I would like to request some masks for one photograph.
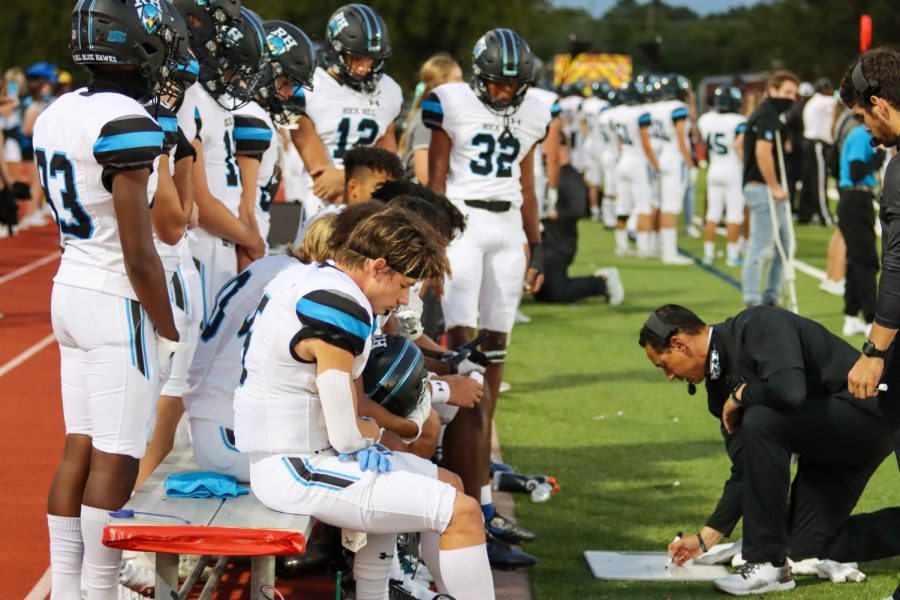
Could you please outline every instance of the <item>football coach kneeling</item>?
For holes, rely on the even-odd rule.
[[[735,573],[713,582],[720,591],[741,595],[792,589],[795,585],[787,559],[821,558],[844,562],[871,560],[900,554],[900,508],[889,508],[873,513],[849,516],[871,476],[894,447],[892,423],[900,422],[897,408],[883,399],[856,400],[847,390],[847,375],[860,353],[817,323],[781,309],[758,305],[718,324],[708,325],[686,307],[669,304],[653,310],[640,331],[639,342],[650,361],[672,380],[686,381],[692,394],[695,385],[705,381],[710,413],[718,419],[732,467],[718,505],[701,530],[670,545],[669,551],[677,565],[698,556],[731,533],[739,520],[744,517],[743,558],[748,562]],[[790,482],[791,454],[799,454],[797,474]]]

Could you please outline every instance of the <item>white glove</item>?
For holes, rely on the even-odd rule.
[[[425,391],[422,395],[419,403],[412,413],[405,418],[415,423],[418,429],[416,435],[411,438],[401,438],[406,444],[410,444],[417,440],[421,435],[424,424],[431,412],[431,405],[430,394],[427,385]]]
[[[863,582],[867,577],[857,567],[857,563],[839,563],[835,561],[826,559],[819,562],[816,568],[819,578],[828,579],[832,582],[839,583],[843,583],[848,581],[855,582]]]
[[[158,334],[156,336],[156,350],[158,374],[160,389],[168,379],[171,372],[172,361],[175,353],[187,347],[188,342],[176,342],[163,337]]]

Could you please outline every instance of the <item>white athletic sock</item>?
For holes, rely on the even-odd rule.
[[[490,504],[493,502],[492,497],[492,490],[490,484],[486,484],[481,487],[480,492],[480,504],[483,505]]]
[[[392,560],[396,551],[397,534],[367,534],[367,544],[356,553],[354,561],[353,573],[356,584],[356,600],[382,600],[388,596],[388,582]]]
[[[81,519],[76,517],[66,517],[48,514],[47,518],[50,542],[51,580],[51,600],[81,600],[81,577],[84,548],[81,531]]]
[[[628,250],[628,235],[626,229],[615,229],[615,245],[618,250]]]
[[[102,542],[103,530],[110,520],[109,510],[81,505],[81,528],[84,545],[84,553],[83,576],[88,600],[117,600],[118,576],[122,551],[104,546]]]
[[[733,261],[737,260],[739,258],[740,246],[740,243],[727,243],[727,256],[728,260]]]
[[[660,230],[661,251],[663,258],[676,256],[678,254],[677,249],[677,232],[675,228],[664,228]]]
[[[422,532],[420,540],[420,554],[425,564],[428,568],[434,580],[435,585],[439,593],[446,593],[447,589],[443,582],[440,569],[440,535],[433,532]]]
[[[704,257],[714,258],[715,254],[715,242],[709,242],[705,241],[703,245],[704,251]]]
[[[636,235],[636,240],[637,250],[640,256],[649,256],[651,251],[650,238],[650,232],[638,231]]]
[[[451,550],[441,550],[440,555],[441,574],[447,589],[447,593],[451,595],[457,600],[494,600],[494,590],[493,579],[487,555],[486,543],[475,546]]]
[[[655,254],[661,254],[662,249],[660,245],[661,239],[658,231],[652,231],[649,233],[650,239],[650,250]]]

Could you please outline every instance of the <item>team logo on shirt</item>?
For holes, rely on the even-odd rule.
[[[298,45],[297,41],[281,27],[279,27],[270,33],[267,39],[267,48],[270,55],[275,56],[279,56],[285,54]]]
[[[160,0],[136,0],[135,5],[141,25],[146,33],[151,35],[157,32],[161,24],[162,18],[162,10],[159,3]]]

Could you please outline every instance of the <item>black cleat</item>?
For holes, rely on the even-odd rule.
[[[486,530],[492,535],[502,541],[509,544],[518,544],[531,541],[535,538],[535,534],[529,530],[519,526],[509,519],[495,512],[495,516],[485,523]]]
[[[510,570],[518,568],[526,568],[531,567],[537,564],[537,560],[532,556],[499,540],[489,533],[487,534],[487,551],[490,564],[492,568],[502,570]]]

